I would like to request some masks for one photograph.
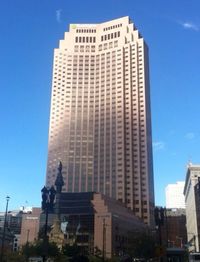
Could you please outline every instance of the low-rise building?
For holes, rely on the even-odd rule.
[[[35,207],[33,207],[31,212],[26,213],[22,214],[22,220],[20,236],[20,247],[28,242],[33,242],[38,239],[39,225],[40,218],[41,208]]]
[[[68,244],[73,245],[75,243],[91,253],[94,253],[98,250],[102,255],[109,258],[115,255],[123,254],[126,250],[128,246],[128,237],[133,233],[143,232],[148,230],[148,226],[139,218],[135,216],[133,212],[125,207],[122,203],[98,193],[90,192],[83,193],[61,193],[60,197],[59,212],[60,225],[63,235],[60,239],[63,244]],[[49,214],[49,225],[54,227],[57,216],[56,214]],[[41,216],[41,222],[40,227],[44,226],[46,216],[44,212]],[[55,242],[55,238],[50,232],[49,239]]]
[[[41,211],[41,208],[37,208],[35,207],[31,208],[29,207],[28,209],[24,208],[18,210],[8,211],[6,221],[6,226],[7,230],[12,236],[12,243],[8,244],[13,248],[13,252],[19,250],[20,246],[21,246],[28,242],[32,242],[34,241],[38,238],[39,224],[39,219]],[[3,232],[4,223],[5,219],[5,214],[4,212],[0,212],[0,232]]]
[[[13,251],[17,251],[19,248],[19,243],[21,228],[22,216],[22,212],[18,210],[12,210],[14,211],[9,211],[7,212],[6,221],[6,231],[8,235],[12,235],[11,239],[9,236],[11,242],[9,244],[9,248],[13,249]],[[1,231],[3,231],[5,220],[5,214],[4,212],[0,212],[0,225]]]
[[[166,229],[168,247],[184,248],[187,243],[187,237],[186,222],[186,218],[185,209],[167,209],[166,212],[166,218],[165,231]]]

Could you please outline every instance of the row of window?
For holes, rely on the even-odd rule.
[[[120,37],[120,31],[116,32],[110,34],[102,35],[101,37],[101,41],[104,41],[112,39],[119,37]]]
[[[89,56],[90,55],[73,55],[73,56],[71,55],[59,54],[61,56],[56,55],[55,55],[54,59],[54,63],[58,62],[58,59],[60,64],[63,64],[62,59],[65,63],[65,61],[72,62],[72,57],[74,60],[74,61],[78,59],[79,57],[79,59],[83,58],[82,59],[86,58],[91,59],[89,58],[94,59],[96,57],[97,61],[101,55],[101,57],[109,56],[112,52],[112,55],[115,55],[116,53],[115,49],[114,51],[110,52],[105,53],[107,54],[95,55],[97,56],[93,55]],[[121,55],[121,49],[119,49],[116,51],[120,53],[118,54],[116,55]],[[113,43],[117,43],[117,39],[116,41]],[[64,58],[63,58],[62,56],[64,56]],[[67,58],[65,58],[66,57],[67,55]],[[68,65],[70,65],[69,63]]]
[[[96,29],[76,29],[76,32],[79,33],[96,33]]]
[[[120,27],[122,27],[122,26],[121,22],[120,24],[113,25],[113,26],[106,27],[102,30],[105,31],[113,29]]]
[[[118,47],[118,41],[114,41],[114,44],[113,42],[105,43],[103,44],[105,45],[99,45],[99,51],[106,50],[109,48],[109,49],[114,47],[114,48]],[[108,57],[108,52],[107,55]]]
[[[106,72],[102,69],[107,69],[107,73],[108,73],[112,70],[115,74],[116,69],[121,70],[122,61],[121,57],[116,59],[113,55],[112,60],[108,55],[106,60],[105,62],[105,58],[102,57],[100,61],[98,60],[97,60],[95,65],[90,59],[90,61],[86,60],[85,61],[80,59],[79,61],[75,61],[73,65],[71,64],[66,65],[68,66],[67,72],[61,70],[65,70],[67,68],[64,66],[58,66],[58,64],[54,64],[54,74],[56,75],[58,71],[61,74],[58,76],[62,76],[64,77],[72,74],[72,72],[76,73],[79,69],[79,71],[83,71],[84,68],[86,72],[90,70],[89,69],[96,72],[96,74],[99,74],[99,69],[101,69],[101,72]],[[139,67],[137,72],[136,69],[135,63],[133,63],[132,70],[131,70],[133,77],[133,79],[137,78],[142,79],[143,74],[143,67]],[[130,71],[129,64],[125,66],[125,76],[130,77],[129,73]],[[118,71],[117,74],[122,74],[122,72]],[[88,52],[87,51],[83,49],[84,50],[80,50],[81,52],[84,51]],[[119,63],[115,63],[118,62],[119,60]],[[92,52],[94,52],[93,49]]]
[[[75,45],[74,48],[74,52],[95,52],[95,46],[91,45],[93,46],[85,45],[87,46],[82,45],[78,46],[79,45]],[[76,62],[74,59],[74,63]],[[75,65],[77,64],[73,64]]]
[[[75,37],[75,42],[78,43],[95,43],[96,41],[96,37],[90,37],[92,36],[88,37]]]

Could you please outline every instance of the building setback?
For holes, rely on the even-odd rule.
[[[133,211],[135,215],[142,218],[145,223],[151,224],[153,220],[154,196],[151,125],[150,98],[148,60],[148,48],[135,26],[127,16],[100,24],[70,24],[69,32],[65,33],[64,40],[60,41],[59,48],[55,49],[54,58],[51,104],[46,182],[47,186],[54,185],[58,162],[62,160],[64,183],[63,192],[88,192],[92,191],[99,192],[122,202]]]

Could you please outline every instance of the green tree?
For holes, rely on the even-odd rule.
[[[153,258],[155,255],[155,249],[156,245],[154,237],[149,233],[147,232],[141,232],[143,233],[138,232],[136,233],[131,233],[129,237],[129,246],[127,251],[128,251],[127,253],[133,257],[141,258],[146,259]]]
[[[22,247],[22,251],[21,249],[22,256],[23,254],[26,259],[27,262],[28,258],[35,255],[35,248],[33,244],[27,243],[23,246]]]
[[[75,257],[77,255],[81,254],[81,250],[79,246],[75,244],[73,245],[69,245],[67,244],[63,246],[62,253],[68,257]]]
[[[83,255],[77,255],[75,256],[68,261],[72,262],[89,262],[89,258],[87,256]]]
[[[42,240],[43,239],[45,238],[45,225],[39,229],[38,235],[38,239]],[[51,226],[47,225],[47,234],[50,233],[51,230]]]
[[[39,255],[41,256],[44,252],[45,250],[48,255],[48,257],[54,257],[59,256],[60,252],[58,247],[57,247],[56,243],[50,242],[44,243],[44,241],[37,241],[35,244],[35,254],[39,256]]]
[[[102,258],[101,257],[91,256],[90,255],[89,260],[91,262],[102,262]]]
[[[22,247],[22,253],[27,259],[32,256],[43,256],[46,252],[48,257],[55,258],[60,256],[60,252],[56,244],[50,242],[44,243],[44,241],[38,240],[32,244],[28,243]]]
[[[5,256],[6,261],[5,259],[5,261],[14,262],[26,262],[26,258],[22,255],[17,252],[9,252],[11,253],[7,253]]]

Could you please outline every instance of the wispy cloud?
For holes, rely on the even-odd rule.
[[[158,142],[153,142],[153,147],[155,151],[162,150],[165,148],[165,143],[162,141],[156,141]]]
[[[180,25],[185,29],[196,31],[199,31],[200,29],[200,25],[198,25],[192,22],[187,21],[185,22],[179,22]]]
[[[61,16],[62,10],[60,9],[58,10],[56,10],[56,21],[59,23],[61,23]]]
[[[195,138],[195,134],[192,132],[188,132],[185,136],[186,139],[191,140]]]

